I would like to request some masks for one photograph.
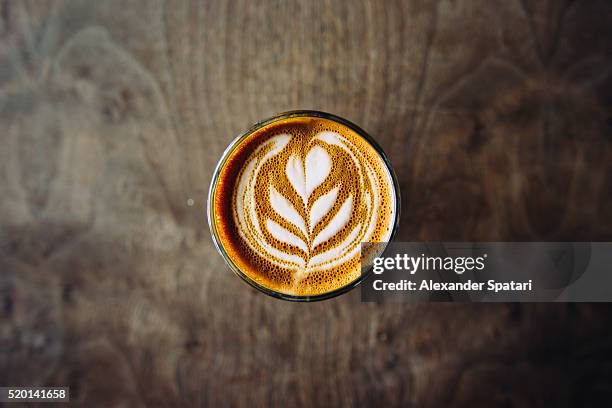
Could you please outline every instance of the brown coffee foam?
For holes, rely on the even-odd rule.
[[[293,138],[281,153],[265,164],[256,183],[255,190],[260,196],[255,198],[261,221],[269,218],[304,240],[309,240],[299,229],[288,223],[273,210],[268,197],[270,184],[288,199],[303,219],[308,220],[308,210],[314,201],[334,187],[339,186],[338,196],[331,210],[317,223],[312,236],[316,236],[333,217],[350,194],[353,198],[353,211],[346,227],[329,240],[315,246],[309,255],[299,248],[279,241],[262,227],[266,242],[285,252],[305,257],[311,257],[330,249],[346,238],[356,224],[368,215],[362,201],[361,187],[369,188],[367,177],[361,185],[358,170],[342,148],[311,140],[321,131],[330,131],[338,133],[355,145],[355,154],[359,155],[375,169],[380,187],[380,211],[372,216],[377,217],[374,233],[368,237],[368,241],[378,241],[387,236],[392,225],[395,200],[393,188],[386,166],[374,148],[357,133],[341,124],[325,119],[309,117],[295,117],[268,124],[249,135],[231,152],[220,171],[214,198],[214,215],[220,241],[228,255],[245,275],[262,286],[283,293],[297,295],[317,295],[343,287],[358,278],[360,274],[360,260],[358,254],[339,266],[329,269],[322,268],[311,271],[297,281],[295,268],[278,266],[252,249],[244,240],[235,221],[233,205],[236,187],[245,163],[258,148],[279,134],[290,134]],[[299,155],[302,159],[314,143],[328,151],[332,158],[333,166],[330,174],[324,182],[314,190],[305,207],[289,182],[283,166],[290,155]],[[263,157],[265,149],[257,153]]]

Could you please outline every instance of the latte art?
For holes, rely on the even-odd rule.
[[[255,151],[247,160],[236,190],[234,217],[244,241],[260,256],[281,267],[294,268],[300,276],[318,268],[328,269],[336,266],[352,256],[359,250],[360,242],[371,234],[376,222],[372,214],[378,207],[378,181],[375,172],[354,145],[337,133],[331,132],[321,132],[305,143],[301,138],[286,134],[275,136]],[[355,174],[358,178],[342,177],[347,174]]]
[[[283,293],[295,295],[314,295],[334,290],[347,284],[360,276],[359,254],[361,242],[381,242],[389,239],[394,221],[395,199],[390,173],[380,156],[366,140],[350,129],[330,120],[316,118],[293,118],[284,122],[271,125],[252,134],[230,159],[227,174],[219,203],[222,223],[228,228],[221,231],[221,239],[225,238],[235,260],[251,279],[264,286]]]

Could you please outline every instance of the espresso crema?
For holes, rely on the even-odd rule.
[[[251,280],[272,291],[295,296],[316,296],[347,286],[361,275],[360,254],[360,242],[385,242],[389,240],[395,222],[396,200],[393,180],[387,165],[375,148],[363,137],[347,126],[329,119],[309,116],[296,116],[275,121],[257,129],[237,143],[221,165],[214,189],[212,208],[219,243],[236,267]]]

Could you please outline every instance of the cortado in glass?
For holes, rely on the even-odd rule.
[[[326,299],[345,292],[359,284],[366,274],[362,273],[360,250],[362,242],[389,242],[396,232],[399,216],[399,192],[395,175],[383,151],[367,133],[349,121],[330,114],[316,111],[291,111],[258,123],[236,138],[224,152],[213,174],[208,199],[208,219],[214,243],[232,270],[252,286],[269,295],[287,300],[309,301]]]

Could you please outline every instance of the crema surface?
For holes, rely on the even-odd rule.
[[[221,243],[228,255],[244,274],[262,286],[281,293],[300,296],[314,296],[335,290],[349,284],[360,276],[360,242],[386,242],[391,234],[395,218],[396,199],[392,178],[384,161],[368,141],[348,127],[330,120],[314,117],[293,117],[269,124],[257,130],[242,140],[229,155],[220,171],[214,199],[215,220]]]

